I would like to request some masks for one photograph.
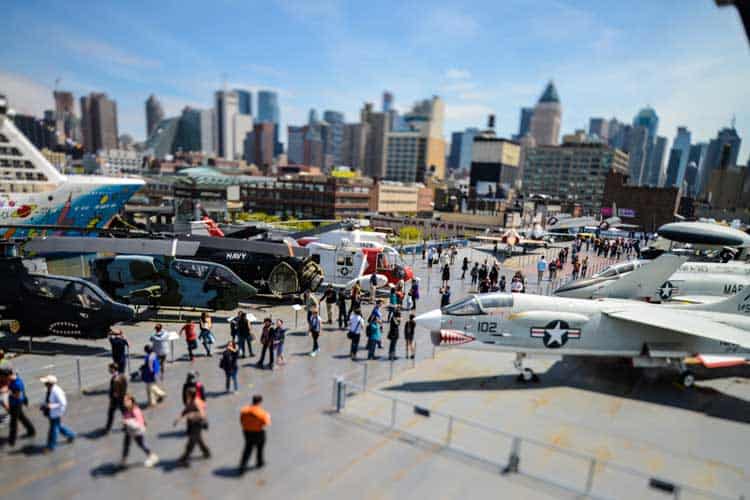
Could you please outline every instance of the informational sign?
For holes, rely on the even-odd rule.
[[[620,208],[617,210],[617,214],[619,217],[634,218],[636,217],[636,212],[634,209],[626,208]]]
[[[227,200],[230,201],[240,201],[240,186],[236,185],[237,186],[231,186],[227,187]]]
[[[602,207],[601,209],[601,213],[602,217],[611,217],[613,214],[613,209],[610,207]]]

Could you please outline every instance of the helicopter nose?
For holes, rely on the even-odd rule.
[[[436,331],[441,328],[442,318],[442,311],[439,309],[435,309],[428,312],[422,314],[416,317],[415,320],[418,326],[428,329],[430,331]]]

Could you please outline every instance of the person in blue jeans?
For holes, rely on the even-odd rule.
[[[49,419],[49,428],[47,444],[47,450],[52,451],[56,448],[58,433],[60,433],[67,438],[68,442],[73,442],[76,436],[75,433],[64,425],[61,420],[65,413],[67,406],[67,401],[66,396],[62,388],[57,385],[57,378],[53,375],[48,375],[40,379],[47,389],[45,399],[41,407],[42,412]]]
[[[230,340],[222,356],[220,363],[220,367],[225,373],[225,385],[227,394],[230,390],[230,381],[232,381],[234,386],[234,392],[238,392],[238,350],[234,341]]]

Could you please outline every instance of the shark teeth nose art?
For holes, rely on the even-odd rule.
[[[452,345],[452,346],[464,344],[474,341],[475,338],[459,330],[447,330],[442,330],[431,332],[431,339],[434,345],[438,346],[441,345]]]

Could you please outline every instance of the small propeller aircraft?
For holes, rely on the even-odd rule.
[[[686,368],[690,361],[711,368],[745,364],[750,356],[750,293],[742,292],[719,303],[685,306],[655,305],[637,301],[612,299],[588,300],[521,294],[494,293],[470,296],[443,308],[424,313],[416,318],[417,324],[430,330],[432,343],[437,346],[465,346],[471,348],[516,352],[515,368],[520,372],[519,381],[537,380],[533,371],[522,364],[529,354],[592,356],[624,358],[631,360],[634,367],[670,367],[679,369],[681,381],[686,388],[694,383],[695,375]]]

